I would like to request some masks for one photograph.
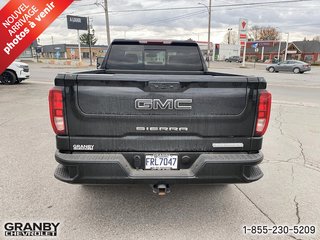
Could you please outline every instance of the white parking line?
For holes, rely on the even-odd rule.
[[[54,85],[54,82],[40,81],[27,81],[26,83],[42,84],[49,85]]]
[[[316,89],[320,89],[320,86],[302,85],[297,85],[281,84],[276,84],[268,83],[268,86],[278,87],[282,87],[297,88],[303,88]]]
[[[303,102],[305,103],[298,102],[282,101],[273,100],[272,102],[273,104],[286,105],[298,106],[307,107],[319,107],[319,105],[318,104]]]

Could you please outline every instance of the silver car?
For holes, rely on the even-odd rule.
[[[292,72],[296,74],[301,73],[312,70],[310,64],[301,61],[293,60],[288,60],[275,64],[270,65],[265,69],[268,71],[272,73],[274,72],[285,71]]]

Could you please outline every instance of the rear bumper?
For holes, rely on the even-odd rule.
[[[311,71],[311,68],[303,68],[302,67],[301,72],[304,72]]]
[[[63,182],[85,184],[123,184],[138,183],[157,184],[164,183],[168,184],[181,183],[188,183],[193,184],[200,183],[246,183],[256,181],[264,175],[257,165],[263,160],[263,155],[261,152],[253,154],[241,153],[201,153],[190,168],[177,170],[150,170],[136,169],[132,167],[121,153],[73,153],[71,154],[61,153],[57,151],[55,157],[59,164],[55,172],[55,177]]]

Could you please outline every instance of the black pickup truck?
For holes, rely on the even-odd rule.
[[[264,176],[258,165],[263,159],[261,151],[263,135],[267,129],[271,105],[271,94],[266,91],[266,81],[262,78],[211,72],[207,68],[198,45],[192,41],[172,41],[114,40],[108,50],[100,69],[72,74],[59,74],[55,80],[55,87],[49,91],[49,99],[51,122],[56,135],[57,150],[55,154],[56,160],[59,164],[55,172],[55,178],[68,183],[93,184],[112,184],[145,183],[152,184],[156,193],[166,193],[170,184],[181,183],[246,183],[255,181]]]

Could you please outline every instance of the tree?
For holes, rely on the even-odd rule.
[[[312,39],[315,41],[320,41],[320,35],[316,36]]]
[[[237,34],[238,35],[236,31],[230,31],[229,33],[229,31],[224,35],[223,42],[223,43],[228,44],[228,43],[234,45],[234,44],[238,44],[238,38]],[[230,37],[230,39],[228,38]],[[229,35],[230,33],[230,36]]]
[[[259,38],[259,32],[261,27],[260,27],[256,25],[255,25],[251,27],[248,32],[248,37],[250,41],[258,40]]]
[[[278,40],[280,37],[280,32],[274,27],[266,26],[268,27],[262,26],[258,26],[254,25],[249,31],[249,38],[252,40],[258,41],[267,40]]]
[[[94,35],[95,34],[90,34],[90,35],[87,33],[83,33],[85,34],[81,34],[80,37],[80,41],[82,45],[89,45],[89,42],[91,42],[91,46],[95,45],[98,40]]]

